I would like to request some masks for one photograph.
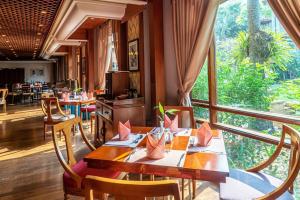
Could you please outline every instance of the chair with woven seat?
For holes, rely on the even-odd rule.
[[[8,89],[0,89],[0,105],[3,105],[3,112],[6,113],[6,107],[7,101],[6,103],[6,98],[8,94]]]
[[[82,180],[88,175],[98,176],[115,179],[118,178],[123,178],[123,173],[109,170],[89,168],[86,163],[81,159],[78,163],[75,159],[71,141],[72,137],[72,127],[76,126],[78,125],[81,136],[84,141],[88,147],[92,151],[96,149],[89,141],[85,135],[83,131],[81,119],[78,117],[75,118],[64,122],[62,122],[52,126],[52,136],[56,153],[59,161],[65,171],[63,175],[63,181],[64,199],[68,199],[68,195],[80,196],[84,196],[84,191],[85,185]],[[59,140],[57,134],[58,132],[62,132],[65,139],[66,155],[66,159],[65,159],[61,150],[59,146]]]
[[[234,199],[239,200],[250,199],[271,200],[278,199],[280,200],[293,199],[293,184],[299,172],[300,166],[300,135],[297,131],[290,127],[283,125],[282,134],[280,141],[276,149],[269,159],[268,159],[257,166],[247,170],[231,169],[229,177],[226,178],[226,183],[220,183],[220,199]],[[279,156],[284,144],[287,135],[289,135],[291,140],[290,159],[288,171],[288,175],[285,181],[279,179],[261,172],[265,168],[272,164],[277,157]]]
[[[85,186],[86,200],[93,200],[93,192],[98,192],[104,194],[109,194],[113,195],[115,200],[119,200],[130,199],[138,200],[145,199],[145,197],[158,197],[172,195],[175,200],[180,200],[180,193],[179,189],[178,182],[174,180],[150,181],[139,181],[117,180],[92,176],[87,176],[84,180]],[[99,199],[104,199],[103,197]]]
[[[41,107],[44,114],[44,141],[46,138],[46,130],[47,126],[52,126],[58,123],[69,120],[75,118],[75,115],[71,114],[68,115],[63,112],[60,107],[57,97],[42,97],[41,100]],[[57,113],[52,114],[53,107],[53,103],[57,111]]]

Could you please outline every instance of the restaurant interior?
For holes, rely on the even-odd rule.
[[[238,200],[258,199],[265,200],[300,199],[300,0],[0,0],[0,199],[7,200],[71,199],[136,200],[140,199],[211,200],[217,199]]]

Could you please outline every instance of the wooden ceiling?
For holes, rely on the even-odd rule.
[[[21,60],[38,59],[38,56],[52,24],[62,0],[1,0],[0,7],[0,60]]]

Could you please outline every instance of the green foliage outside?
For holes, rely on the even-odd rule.
[[[260,9],[261,25],[259,33],[255,34],[254,40],[259,48],[256,53],[258,62],[252,62],[249,55],[249,40],[247,14],[247,1],[243,0],[230,0],[220,6],[217,17],[215,31],[216,36],[217,88],[217,98],[218,104],[261,111],[271,111],[279,113],[300,116],[300,52],[295,46],[289,37],[278,24],[274,27],[273,23],[275,18],[271,9],[266,1],[260,0]],[[246,169],[255,165],[269,157],[275,151],[275,146],[229,133],[225,133],[226,148],[228,154],[230,167]],[[277,136],[281,135],[280,125],[274,123],[270,121],[260,120],[254,118],[226,113],[218,113],[218,121],[223,123],[255,130],[263,133]],[[208,100],[208,89],[207,66],[205,64],[194,86],[192,93],[193,98],[197,99]],[[289,151],[285,150],[275,164],[266,170],[266,172],[280,178],[284,179],[287,174],[287,165],[289,157]],[[202,118],[209,118],[208,110],[203,108],[195,108],[195,116]],[[300,179],[298,175],[296,182],[296,198],[300,200]],[[276,110],[274,104],[283,108],[280,110]],[[293,126],[299,131],[300,127]]]

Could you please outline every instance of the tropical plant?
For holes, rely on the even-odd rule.
[[[158,105],[154,107],[154,109],[158,109],[159,113],[157,116],[160,120],[160,121],[164,121],[165,115],[168,114],[172,115],[180,110],[174,109],[169,109],[165,110],[162,104],[161,105],[160,101]]]

